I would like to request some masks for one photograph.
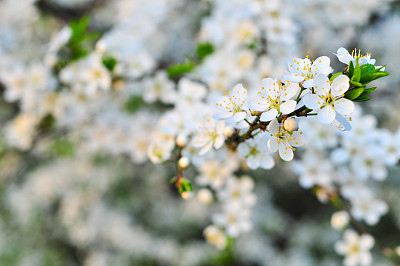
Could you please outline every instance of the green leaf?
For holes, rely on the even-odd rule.
[[[365,74],[362,78],[361,82],[364,84],[366,84],[374,80],[390,75],[391,74],[385,71],[379,71],[377,72],[369,72]]]
[[[181,76],[187,73],[192,71],[194,69],[194,65],[192,62],[188,62],[188,63],[181,64],[177,64],[173,65],[167,69],[167,73],[170,79],[171,78],[176,78]]]
[[[75,44],[81,42],[84,38],[86,30],[89,24],[89,18],[85,16],[78,21],[73,21],[70,23],[70,27],[72,31],[72,36],[71,34],[70,42],[71,44]]]
[[[369,93],[363,92],[359,97],[352,101],[359,102],[361,102],[370,100],[372,98],[366,95]]]
[[[358,82],[360,81],[361,75],[361,69],[358,62],[358,57],[356,60],[356,66],[354,67],[354,71],[352,77],[351,76],[351,81]]]
[[[352,61],[351,60],[348,68],[348,74],[350,78],[353,76],[354,72],[354,65]]]
[[[343,72],[339,72],[333,75],[331,75],[330,80],[331,81],[332,81],[338,76],[342,74],[343,74]]]
[[[145,104],[142,98],[142,97],[134,95],[135,96],[131,96],[126,102],[124,106],[124,110],[125,110],[130,113],[134,113],[135,112],[144,106]]]
[[[214,48],[212,44],[208,42],[204,43],[202,43],[198,44],[196,51],[196,53],[199,59],[202,60],[206,57],[214,52]]]
[[[357,82],[350,80],[350,84],[354,87],[364,87],[364,85],[358,82]]]
[[[373,88],[365,89],[365,92],[368,94],[373,92],[377,87],[371,87]]]
[[[113,57],[103,57],[102,62],[105,67],[110,71],[113,71],[117,63],[117,60]]]
[[[74,154],[74,144],[68,140],[66,139],[56,139],[52,144],[50,148],[50,154],[57,157],[72,157]]]
[[[353,100],[360,96],[364,91],[365,90],[362,86],[361,88],[352,89],[346,92],[345,94],[345,98],[350,99],[348,100]]]
[[[190,181],[186,179],[184,179],[180,181],[179,191],[180,193],[185,192],[191,192],[192,190],[192,186]]]
[[[361,74],[364,74],[371,71],[375,71],[375,66],[371,64],[365,64],[360,67],[361,69]]]

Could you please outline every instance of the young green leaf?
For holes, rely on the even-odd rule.
[[[348,100],[353,100],[360,96],[364,91],[364,88],[362,87],[360,88],[352,89],[346,92],[345,94],[345,98],[350,99]]]

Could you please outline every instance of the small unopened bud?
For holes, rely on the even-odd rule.
[[[200,202],[205,205],[208,205],[212,203],[213,201],[213,196],[210,190],[206,189],[200,189],[197,193],[197,197]]]
[[[228,126],[226,127],[225,127],[224,131],[224,135],[227,137],[231,137],[233,135],[234,131],[233,127]]]
[[[176,140],[176,144],[180,147],[185,147],[187,143],[187,136],[183,135],[182,136],[181,134],[177,136]]]
[[[284,126],[285,130],[290,131],[294,131],[298,130],[299,126],[298,127],[298,123],[295,118],[289,118],[284,121]]]
[[[189,164],[189,159],[187,157],[183,157],[179,159],[178,164],[180,168],[186,168]]]
[[[344,228],[349,222],[350,219],[349,214],[345,211],[338,211],[333,214],[331,218],[331,226],[335,229],[339,230]]]
[[[400,246],[399,246],[395,248],[394,251],[396,255],[400,257]]]
[[[181,193],[181,197],[186,200],[192,198],[193,196],[193,192],[185,191]]]
[[[260,111],[249,110],[251,111],[251,115],[254,116],[260,115],[262,112]]]

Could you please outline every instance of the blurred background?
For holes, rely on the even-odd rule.
[[[358,178],[380,199],[387,202],[388,210],[373,226],[365,225],[369,233],[374,236],[378,246],[373,250],[374,265],[393,265],[382,255],[381,248],[400,246],[400,170],[398,166],[400,151],[400,93],[400,1],[382,0],[230,0],[0,0],[0,265],[185,265],[341,265],[343,259],[335,253],[333,246],[342,236],[331,227],[330,220],[335,208],[306,185],[304,165],[320,165],[312,184],[328,188],[339,186],[344,187],[357,175],[352,172],[362,166],[366,173]],[[180,92],[177,85],[184,76],[207,87],[209,100],[240,82],[247,88],[257,89],[264,77],[278,77],[284,74],[289,59],[308,56],[314,59],[323,54],[331,58],[331,66],[339,72],[344,67],[334,55],[339,47],[361,49],[361,54],[370,53],[391,75],[373,84],[378,87],[371,101],[360,103],[354,123],[355,134],[338,134],[336,129],[310,124],[309,142],[300,152],[316,159],[307,163],[301,154],[293,164],[278,161],[273,169],[249,171],[239,159],[226,171],[237,176],[248,175],[254,180],[257,202],[251,213],[252,230],[237,237],[232,245],[221,250],[206,242],[203,232],[220,206],[198,196],[199,186],[194,182],[194,197],[184,200],[169,181],[175,174],[175,164],[152,164],[148,158],[148,148],[159,138],[160,126],[158,121],[173,110]],[[192,181],[202,175],[212,175],[199,163],[184,174]],[[349,157],[345,166],[335,161],[335,154],[348,148]],[[358,150],[349,144],[355,140],[364,150]],[[224,166],[217,163],[215,169],[222,172]],[[169,125],[177,123],[173,117],[167,120]],[[358,154],[373,154],[361,158]],[[221,160],[226,155],[216,155]]]

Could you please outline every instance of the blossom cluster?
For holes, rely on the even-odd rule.
[[[243,258],[262,264],[269,260],[274,265],[336,265],[338,260],[328,252],[324,261],[314,258],[303,246],[313,250],[310,238],[328,251],[333,250],[343,256],[345,265],[366,265],[380,262],[379,256],[372,258],[371,251],[376,250],[374,237],[359,225],[376,226],[384,215],[397,215],[398,200],[393,178],[400,155],[400,136],[394,92],[398,85],[397,74],[383,79],[388,73],[374,62],[386,62],[388,71],[396,74],[398,39],[384,44],[372,41],[378,33],[384,40],[400,29],[399,16],[393,12],[388,20],[382,16],[391,10],[390,1],[307,1],[212,0],[208,1],[160,0],[114,1],[66,0],[24,1],[2,0],[0,4],[0,88],[2,94],[0,120],[4,122],[0,136],[0,179],[4,184],[0,201],[5,207],[5,222],[0,222],[0,262],[8,243],[21,243],[3,230],[13,223],[29,232],[47,231],[50,223],[60,230],[43,236],[37,243],[49,240],[49,246],[63,246],[81,260],[74,264],[95,265],[145,263],[131,258],[150,258],[170,265],[198,265],[218,253],[211,246],[199,242],[197,238],[202,235],[219,250],[233,250]],[[332,214],[331,226],[343,234],[343,241],[322,222],[302,220],[294,223],[276,199],[282,191],[296,191],[296,184],[289,182],[292,175],[296,176],[301,187],[312,190],[321,202],[331,202],[338,210]],[[23,252],[17,256],[21,263],[43,265],[42,260],[56,257],[27,243]],[[40,15],[47,5],[47,10],[66,10],[66,14],[89,12],[91,19],[84,18],[66,25],[56,17]],[[389,47],[375,58],[337,46],[352,47],[355,39],[361,47],[369,47],[373,52]],[[274,182],[286,182],[283,190],[273,191]],[[43,222],[40,215],[48,215],[52,220]],[[359,38],[359,27],[368,30]],[[367,28],[372,20],[383,21]],[[172,172],[167,162],[176,164]],[[177,191],[186,201],[176,198]],[[174,184],[168,189],[168,178]],[[362,110],[366,105],[369,115]]]

